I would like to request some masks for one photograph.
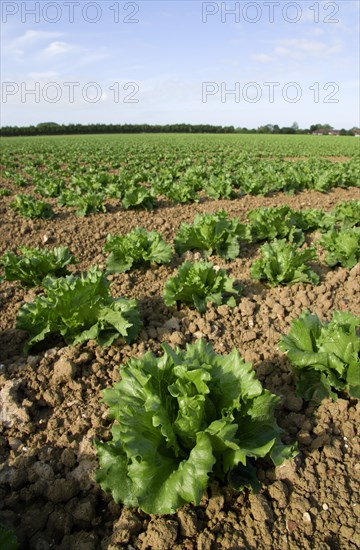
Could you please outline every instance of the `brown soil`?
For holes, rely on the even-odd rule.
[[[134,270],[129,274],[118,274],[110,277],[113,296],[125,295],[139,299],[144,325],[140,338],[135,344],[102,348],[93,343],[72,347],[54,339],[51,347],[26,357],[22,350],[27,335],[14,328],[17,311],[24,302],[33,299],[36,291],[23,289],[15,283],[4,282],[0,290],[0,389],[0,458],[0,522],[14,528],[24,549],[45,550],[185,549],[190,550],[236,549],[313,550],[357,549],[360,545],[358,526],[360,513],[359,494],[359,402],[344,397],[334,402],[326,400],[316,410],[296,396],[294,382],[287,359],[278,349],[279,336],[288,330],[291,321],[306,307],[328,321],[335,309],[346,309],[360,316],[359,283],[359,265],[351,270],[342,268],[328,269],[322,262],[312,266],[322,278],[319,286],[297,285],[271,289],[250,279],[249,268],[260,247],[246,246],[235,262],[212,259],[243,284],[243,295],[237,307],[230,309],[226,306],[211,308],[203,315],[184,306],[179,311],[164,306],[161,296],[165,280],[174,273],[181,260],[177,255],[170,266]],[[92,440],[109,438],[111,422],[107,417],[107,408],[101,401],[101,391],[119,379],[119,366],[132,355],[140,355],[148,350],[159,352],[162,341],[181,346],[205,336],[219,353],[228,353],[235,345],[246,361],[252,361],[263,386],[283,397],[277,412],[278,422],[286,431],[285,442],[298,441],[299,455],[276,469],[266,459],[258,463],[258,475],[263,484],[260,494],[241,493],[213,484],[198,507],[188,506],[169,516],[150,516],[115,504],[110,496],[102,492],[92,478],[97,465]],[[171,240],[182,221],[191,222],[196,212],[209,212],[224,208],[231,216],[245,220],[248,210],[257,206],[286,204],[299,209],[320,207],[329,210],[340,201],[359,198],[359,189],[337,189],[327,194],[305,192],[291,197],[280,194],[265,198],[247,196],[235,201],[204,201],[196,205],[172,206],[164,204],[153,212],[124,211],[109,202],[109,213],[83,218],[53,206],[57,216],[51,221],[26,221],[6,207],[11,198],[2,198],[0,237],[0,255],[20,245],[67,245],[80,262],[73,270],[84,270],[95,264],[105,266],[105,257],[102,248],[108,233],[124,233],[139,225],[161,231],[167,240]]]

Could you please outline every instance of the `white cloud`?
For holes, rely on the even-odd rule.
[[[261,53],[253,54],[252,57],[255,61],[264,62],[268,62],[283,58],[290,58],[300,60],[308,59],[310,57],[313,59],[328,59],[344,51],[344,45],[342,41],[336,40],[329,44],[324,41],[316,40],[310,40],[306,38],[294,38],[274,41],[276,46],[270,54]]]
[[[33,48],[38,43],[45,40],[53,40],[62,37],[64,33],[52,31],[39,31],[30,29],[23,34],[5,44],[3,48],[3,55],[14,56],[20,60],[24,55],[29,53],[29,50]]]
[[[48,71],[46,72],[34,72],[28,73],[28,77],[33,80],[38,81],[47,81],[51,79],[58,78],[58,73],[54,71]]]
[[[65,42],[60,41],[57,41],[53,42],[46,48],[42,51],[47,55],[54,55],[65,54],[73,50],[73,46],[72,45]]]
[[[291,54],[291,50],[287,49],[289,48],[278,47],[276,49],[275,47],[274,53],[280,55],[286,55]]]
[[[60,32],[48,31],[39,31],[30,29],[20,36],[13,41],[13,43],[24,44],[29,42],[33,42],[41,40],[47,40],[61,37],[64,34]]]
[[[305,54],[309,54],[315,57],[330,57],[337,53],[343,52],[343,45],[341,41],[337,41],[331,45],[323,41],[319,41],[304,39],[295,39],[282,40],[278,42],[279,46],[275,49],[275,53],[282,55],[295,56],[302,56]]]
[[[263,63],[267,63],[274,60],[274,57],[269,55],[260,53],[261,54],[255,54],[251,56],[253,60]]]
[[[311,29],[310,34],[314,36],[320,36],[324,35],[325,31],[321,28],[320,27],[316,27],[316,28]]]

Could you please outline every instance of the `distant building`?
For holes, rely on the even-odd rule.
[[[312,132],[312,135],[318,135],[325,136],[323,135],[336,136],[340,136],[340,131],[338,130],[323,130],[319,129],[319,130]]]

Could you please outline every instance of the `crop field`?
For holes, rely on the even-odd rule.
[[[91,135],[2,139],[0,205],[0,548],[14,548],[40,550],[218,550],[354,550],[359,548],[360,490],[360,367],[359,363],[360,287],[360,139],[349,137],[231,135]]]

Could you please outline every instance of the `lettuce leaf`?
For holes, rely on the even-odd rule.
[[[333,209],[331,213],[336,224],[340,224],[344,227],[352,227],[360,225],[360,200],[352,200],[350,201],[344,201],[340,203]]]
[[[14,532],[7,528],[2,525],[0,525],[0,550],[18,550],[19,546],[17,538]]]
[[[220,174],[218,175],[211,175],[207,182],[204,188],[207,196],[213,199],[217,200],[221,198],[232,199],[236,197],[236,193],[233,189],[232,179],[229,175],[225,174]]]
[[[122,201],[122,205],[124,209],[137,208],[143,208],[147,210],[153,210],[155,201],[152,191],[142,186],[133,184],[125,191]]]
[[[291,366],[297,377],[297,391],[299,395],[307,400],[318,402],[325,397],[329,396],[336,400],[338,391],[345,391],[353,397],[360,398],[360,365],[359,361],[360,343],[358,332],[360,324],[360,319],[347,312],[334,312],[332,321],[328,323],[322,323],[317,316],[304,311],[297,320],[293,321],[288,335],[282,336],[279,345],[280,349],[287,353]]]
[[[227,356],[215,354],[211,345],[200,339],[195,345],[188,345],[185,352],[163,344],[164,355],[156,358],[150,351],[139,359],[131,358],[121,371],[121,381],[103,392],[104,398],[115,421],[112,430],[112,440],[106,443],[96,442],[100,467],[95,478],[105,491],[111,492],[115,501],[138,507],[149,514],[169,514],[188,502],[198,505],[213,475],[223,480],[236,480],[232,473],[237,466],[242,467],[242,479],[253,479],[253,469],[248,459],[262,457],[269,453],[275,464],[294,456],[296,448],[282,445],[281,432],[275,421],[273,411],[279,399],[263,388],[249,363],[245,363],[235,349]]]

